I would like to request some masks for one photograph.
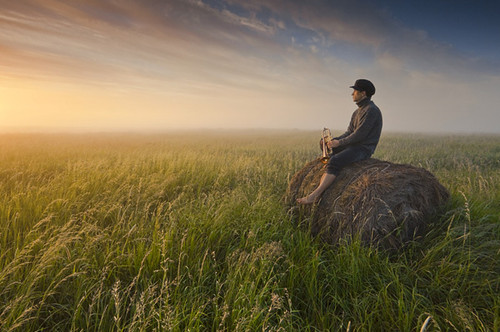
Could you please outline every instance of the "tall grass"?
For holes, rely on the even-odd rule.
[[[305,132],[253,132],[243,133],[185,133],[149,135],[129,134],[74,135],[0,134],[0,331],[255,331],[315,331],[330,330],[373,331],[417,331],[430,316],[429,330],[499,331],[500,325],[500,136],[433,136],[388,134],[383,137],[375,158],[421,166],[434,173],[453,195],[445,214],[433,219],[427,236],[396,254],[365,247],[356,242],[329,247],[311,237],[303,220],[292,219],[281,200],[291,176],[306,162],[317,156],[317,133]]]

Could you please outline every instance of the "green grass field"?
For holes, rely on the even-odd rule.
[[[418,331],[429,316],[428,331],[499,331],[500,321],[500,136],[432,136],[401,134],[384,134],[374,157],[398,163],[407,163],[430,170],[452,194],[444,215],[435,217],[425,238],[406,247],[396,254],[365,247],[355,242],[334,248],[323,244],[309,235],[306,227],[290,217],[281,200],[291,177],[305,163],[319,156],[318,144],[319,132],[255,131],[242,133],[191,132],[153,135],[121,134],[4,134],[0,135],[0,331],[348,331]]]

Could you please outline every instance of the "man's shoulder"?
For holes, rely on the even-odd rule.
[[[380,110],[378,106],[372,101],[371,101],[366,105],[366,109],[368,110],[372,110],[370,109],[380,112]]]

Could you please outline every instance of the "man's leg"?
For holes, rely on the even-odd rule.
[[[332,184],[336,177],[334,174],[332,174],[324,173],[322,177],[318,186],[312,193],[305,197],[297,199],[297,203],[300,204],[310,204],[314,203],[315,200],[320,197],[321,194]]]
[[[365,159],[370,157],[370,152],[362,148],[351,146],[339,149],[337,154],[335,149],[327,165],[327,172],[323,175],[317,188],[312,193],[305,197],[297,199],[297,204],[311,204],[320,197],[320,196],[334,181],[340,170],[351,163]]]

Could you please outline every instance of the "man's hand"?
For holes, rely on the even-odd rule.
[[[339,140],[332,140],[327,143],[327,144],[330,149],[338,147],[340,144]]]

